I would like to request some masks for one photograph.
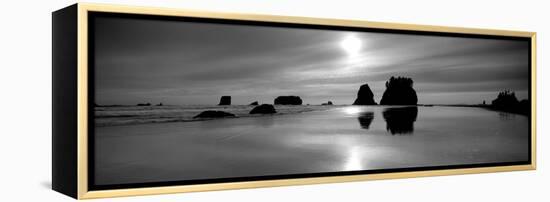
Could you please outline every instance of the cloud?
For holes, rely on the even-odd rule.
[[[528,57],[529,45],[526,41],[396,34],[375,33],[253,26],[116,18],[98,18],[95,22],[95,59],[96,99],[103,104],[132,104],[149,100],[177,104],[192,104],[211,103],[222,95],[232,95],[245,104],[252,100],[268,102],[278,95],[291,94],[302,96],[307,102],[318,103],[335,100],[342,104],[352,102],[359,86],[368,82],[378,99],[384,91],[384,83],[390,76],[406,76],[411,77],[422,102],[451,104],[455,101],[472,102],[480,100],[480,91],[486,97],[503,89],[509,89],[526,92],[528,88]],[[347,55],[339,46],[340,41],[351,34],[360,39],[363,44],[361,52],[353,56]],[[434,95],[443,93],[447,96],[443,101]]]

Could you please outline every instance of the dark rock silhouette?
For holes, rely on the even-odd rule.
[[[374,113],[372,112],[363,112],[359,114],[357,118],[360,125],[362,129],[369,129],[370,126],[374,118]]]
[[[277,105],[301,105],[302,103],[302,99],[298,96],[279,96],[274,100],[274,104]]]
[[[418,113],[418,109],[415,105],[415,107],[410,107],[388,108],[383,111],[383,116],[386,122],[386,128],[392,135],[399,134],[412,134],[414,130],[414,123],[416,120]]]
[[[331,101],[326,102],[328,103],[322,103],[322,105],[333,105],[333,102]]]
[[[157,106],[163,106],[163,103],[162,102],[156,105]]]
[[[499,93],[496,99],[492,101],[491,105],[496,108],[508,108],[517,106],[519,103],[518,99],[516,98],[515,93],[508,90],[506,90],[504,91]]]
[[[258,101],[255,101],[249,104],[250,105],[254,105],[252,106],[259,105]]]
[[[381,105],[416,105],[418,101],[416,92],[413,88],[413,81],[411,78],[403,77],[396,77],[398,78],[392,76],[386,83],[386,89],[384,93],[380,102]]]
[[[141,103],[137,104],[137,106],[151,106],[151,104],[149,103]]]
[[[523,113],[524,114],[528,114],[530,110],[530,104],[528,100],[526,99],[524,99],[519,102],[519,111],[520,109]]]
[[[217,118],[232,117],[236,117],[234,114],[222,111],[218,111],[208,110],[209,111],[204,111],[197,115],[192,118]]]
[[[222,96],[220,99],[219,105],[231,105],[231,96]]]
[[[376,105],[377,103],[373,100],[374,95],[369,86],[367,85],[369,84],[362,84],[357,94],[357,97],[353,104],[354,105]]]
[[[257,106],[252,109],[249,113],[250,114],[270,114],[277,113],[273,105],[267,104],[263,104],[258,106]]]
[[[518,101],[517,97],[516,97],[514,92],[507,90],[506,90],[499,93],[496,99],[491,102],[491,108],[497,110],[506,112],[522,114],[526,115],[528,114],[530,109],[529,102],[528,100],[524,100]]]

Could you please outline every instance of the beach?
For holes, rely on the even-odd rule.
[[[143,115],[133,117],[127,114],[103,113],[102,125],[95,127],[94,159],[95,183],[101,185],[223,178],[367,170],[452,165],[462,165],[527,161],[529,157],[528,116],[488,110],[474,107],[372,106],[296,106],[292,109],[276,106],[283,113],[279,115],[261,115],[251,116],[236,112],[239,118],[228,118],[194,121],[190,118],[192,113],[184,110],[187,115],[180,119],[182,111],[168,109],[170,113],[145,112],[139,109],[131,113]],[[247,112],[248,107],[233,107]]]

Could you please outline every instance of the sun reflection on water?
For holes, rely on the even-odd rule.
[[[346,171],[352,171],[359,170],[363,170],[362,161],[362,157],[360,149],[361,148],[357,146],[353,146],[355,147],[350,148],[348,155],[347,159],[346,157],[346,162],[343,169]]]
[[[343,110],[346,114],[350,115],[354,115],[359,113],[360,111],[361,113],[361,109],[358,107],[352,107],[354,106],[350,107],[343,108]]]

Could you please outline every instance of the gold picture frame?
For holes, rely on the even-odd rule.
[[[54,118],[53,138],[54,142],[54,165],[53,189],[77,199],[86,199],[142,195],[236,189],[329,183],[404,178],[481,173],[528,170],[536,170],[536,32],[468,28],[421,25],[334,19],[246,14],[211,12],[174,9],[98,4],[79,3],[54,13],[54,95],[56,94],[55,82],[60,77],[68,76],[67,68],[75,68],[73,63],[62,64],[63,62],[56,63],[56,59],[63,60],[55,55],[63,54],[67,51],[75,50],[77,70],[74,80],[76,84],[73,99],[76,105],[76,109],[72,108],[55,107],[57,102],[54,96],[54,117],[69,113],[74,113],[76,131],[62,131],[63,124],[56,125],[56,119]],[[345,27],[374,28],[393,30],[403,30],[423,32],[453,33],[498,36],[508,36],[529,38],[531,42],[531,76],[531,92],[530,96],[531,104],[531,125],[529,126],[531,131],[530,164],[519,165],[467,168],[366,174],[335,176],[232,182],[136,188],[127,188],[104,190],[90,190],[88,186],[88,146],[89,116],[88,87],[88,12],[101,12],[186,17],[190,17],[267,22],[336,26]],[[67,49],[56,48],[61,42],[55,38],[57,34],[61,35],[75,33],[76,44],[67,44]],[[73,172],[77,175],[56,175],[55,173]],[[74,156],[61,155],[63,151],[74,152]],[[56,76],[57,66],[62,66]],[[75,141],[69,141],[70,137],[75,137]],[[59,102],[66,102],[59,97]],[[65,120],[60,117],[59,121]]]

